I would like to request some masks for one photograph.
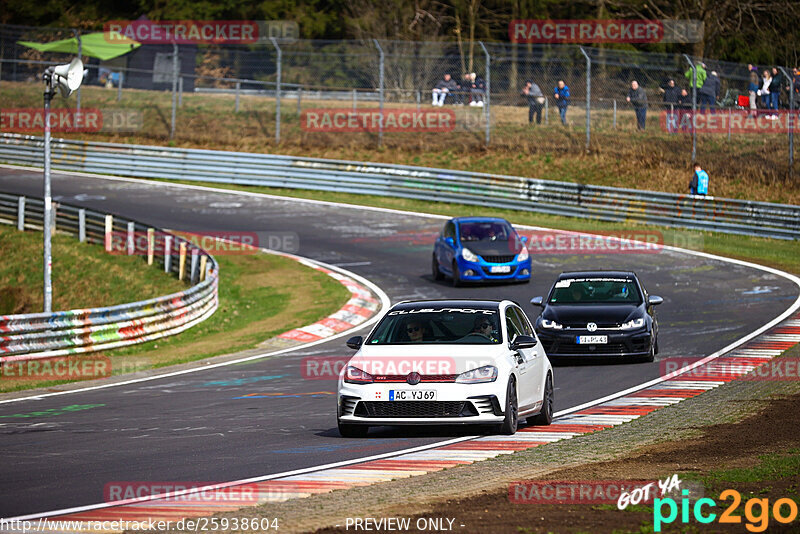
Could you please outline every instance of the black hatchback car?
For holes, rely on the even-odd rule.
[[[567,272],[560,274],[546,298],[536,297],[531,300],[532,305],[544,307],[535,324],[535,329],[549,357],[623,357],[653,362],[658,351],[658,326],[654,307],[664,301],[661,297],[648,294],[634,272],[593,271],[589,272]]]

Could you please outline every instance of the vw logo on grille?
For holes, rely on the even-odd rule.
[[[407,380],[406,378],[407,383],[411,385],[415,385],[419,383],[421,381],[421,377],[419,373],[415,372],[412,372],[407,375]]]
[[[592,322],[591,322],[587,324],[587,329],[589,332],[593,332],[597,330],[597,326],[596,323]]]

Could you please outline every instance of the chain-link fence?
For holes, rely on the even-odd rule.
[[[140,111],[139,124],[103,132],[138,136],[245,147],[283,144],[318,147],[379,146],[474,151],[490,147],[512,151],[555,153],[570,151],[631,159],[647,153],[687,163],[711,157],[735,165],[739,161],[760,162],[772,179],[793,177],[793,134],[797,123],[798,77],[791,69],[778,68],[782,78],[777,104],[750,93],[751,73],[746,65],[685,56],[567,45],[448,42],[273,40],[253,45],[146,45],[108,62],[85,57],[87,72],[78,99],[54,101],[55,106]],[[76,30],[32,28],[0,25],[0,85],[5,107],[40,106],[41,73],[48,65],[66,63],[70,55],[39,52],[19,43],[81,37]],[[751,95],[759,101],[756,109],[750,110]]]

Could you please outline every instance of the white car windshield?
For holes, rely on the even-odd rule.
[[[501,340],[499,317],[497,310],[476,308],[427,308],[392,310],[383,318],[366,344],[370,345],[429,344],[499,344]]]

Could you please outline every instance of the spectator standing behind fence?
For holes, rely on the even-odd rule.
[[[707,77],[706,66],[703,62],[698,62],[695,67],[697,72],[696,77],[696,82],[694,86],[696,89],[700,89],[703,85]],[[693,72],[691,68],[690,68],[685,72],[685,76],[689,83],[689,88],[692,89],[692,84]]]
[[[541,124],[542,109],[544,102],[544,96],[539,86],[531,80],[528,80],[521,92],[522,96],[527,99],[529,110],[528,117],[529,123],[533,124],[533,116],[536,115],[536,123]]]
[[[484,98],[486,86],[485,82],[482,78],[477,76],[475,72],[470,74],[471,82],[471,88],[470,92],[471,98],[470,106],[477,106],[481,107],[484,106]]]
[[[458,86],[449,73],[445,73],[442,80],[438,81],[432,92],[432,106],[443,106],[446,98],[449,93],[458,89]]]
[[[756,71],[750,70],[750,80],[748,85],[749,103],[750,115],[754,117],[757,113],[757,103],[756,99],[759,88],[759,79],[758,75]]]
[[[627,95],[626,101],[632,104],[636,113],[637,129],[645,131],[647,104],[647,97],[644,89],[640,87],[637,81],[633,80]]]
[[[668,79],[666,87],[659,87],[659,91],[663,93],[663,103],[665,108],[667,131],[671,133],[676,131],[677,115],[675,108],[679,107],[681,92],[680,88],[676,86],[674,79]]]
[[[704,171],[699,163],[695,163],[693,167],[694,169],[692,180],[689,185],[690,194],[695,195],[704,195],[702,196],[708,195],[709,177],[706,171]]]
[[[772,80],[770,74],[768,70],[764,70],[761,82],[761,89],[758,90],[758,94],[761,98],[762,102],[762,107],[763,107],[769,110],[771,106],[770,89],[769,90]]]
[[[777,67],[773,67],[772,72],[772,80],[770,86],[771,108],[777,111],[779,108],[781,92],[784,84],[784,77]],[[778,118],[776,114],[774,118]]]
[[[561,119],[563,125],[567,125],[566,115],[570,97],[570,90],[563,80],[559,80],[556,87],[554,89],[554,95]]]
[[[713,113],[716,105],[716,101],[719,96],[721,86],[721,82],[716,72],[717,71],[712,71],[706,78],[699,92],[700,96],[700,101],[699,108],[702,113],[706,107]]]

